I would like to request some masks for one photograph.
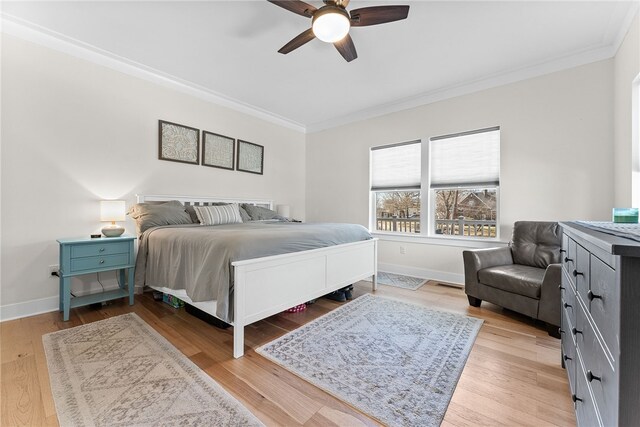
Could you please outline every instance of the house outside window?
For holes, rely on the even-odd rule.
[[[499,194],[499,163],[500,131],[497,127],[435,137],[422,141],[371,148],[371,188],[372,210],[371,230],[375,232],[420,235],[443,238],[498,238]]]

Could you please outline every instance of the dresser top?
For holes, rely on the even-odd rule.
[[[559,222],[560,226],[569,234],[573,234],[596,246],[610,254],[615,255],[634,257],[640,257],[640,242],[633,240],[598,231],[594,229],[586,227],[575,222]]]
[[[136,239],[136,237],[131,235],[123,235],[116,237],[105,237],[103,236],[99,238],[82,237],[74,238],[69,238],[57,239],[57,242],[61,244],[80,244],[103,243],[101,244],[113,242],[131,241]]]

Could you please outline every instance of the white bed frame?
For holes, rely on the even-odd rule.
[[[373,277],[372,284],[373,291],[377,290],[377,239],[368,240],[305,251],[233,262],[234,272],[234,291],[233,306],[234,310],[233,333],[233,354],[236,359],[244,355],[244,327],[255,322],[369,277]],[[203,205],[216,202],[245,203],[266,207],[272,209],[274,204],[269,200],[157,195],[137,195],[137,202],[178,200],[184,204]],[[215,301],[194,303],[188,298],[183,290],[175,290],[146,284],[152,288],[174,295],[215,317]]]

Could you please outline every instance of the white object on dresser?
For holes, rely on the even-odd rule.
[[[622,426],[637,425],[640,418],[640,270],[640,242],[627,239],[596,231],[572,222],[559,223],[563,227],[561,305],[562,364],[566,368],[575,409],[578,426]]]
[[[234,316],[233,326],[234,340],[233,351],[235,359],[244,355],[244,327],[255,322],[369,277],[373,277],[372,290],[377,290],[377,239],[372,239],[311,250],[233,262],[234,292],[233,308]],[[183,196],[151,195],[137,195],[137,202],[177,200],[184,204],[197,205],[220,202],[235,203],[246,203],[273,209],[273,203],[268,200],[245,200],[241,199]],[[191,303],[215,318],[215,302]],[[147,284],[152,288],[174,295],[191,304],[183,290],[170,290]]]

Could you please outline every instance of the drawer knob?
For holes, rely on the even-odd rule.
[[[583,332],[574,327],[573,329],[572,327],[572,331],[573,335],[582,334],[583,334]]]
[[[572,360],[572,358],[571,358],[566,355],[564,355],[563,358],[565,361]]]
[[[105,260],[100,260],[99,262],[100,264],[104,264]]]
[[[586,375],[589,382],[591,382],[594,380],[601,381],[601,377],[600,377],[593,375],[592,371],[590,370],[588,370]]]
[[[105,250],[105,248],[103,247],[99,249],[99,252],[104,252]]]
[[[573,306],[565,302],[564,305],[563,303],[564,308],[569,308]]]
[[[574,403],[576,402],[580,402],[584,401],[582,399],[577,397],[577,395],[573,394],[572,395],[572,400]]]
[[[590,289],[587,294],[589,301],[593,301],[595,299],[602,299],[602,297],[603,296],[594,294]]]
[[[565,257],[564,260],[565,263],[572,262],[573,262],[573,259],[571,259],[567,257]]]
[[[560,253],[563,254],[561,253],[566,253],[566,250],[562,249],[560,249]]]
[[[560,328],[558,328],[558,332],[561,334],[563,334],[566,332]]]
[[[585,275],[581,272],[579,272],[576,270],[573,271],[573,276],[576,277],[577,277],[578,275],[583,276]]]
[[[560,285],[557,287],[561,290],[562,290],[566,289],[561,285]]]

